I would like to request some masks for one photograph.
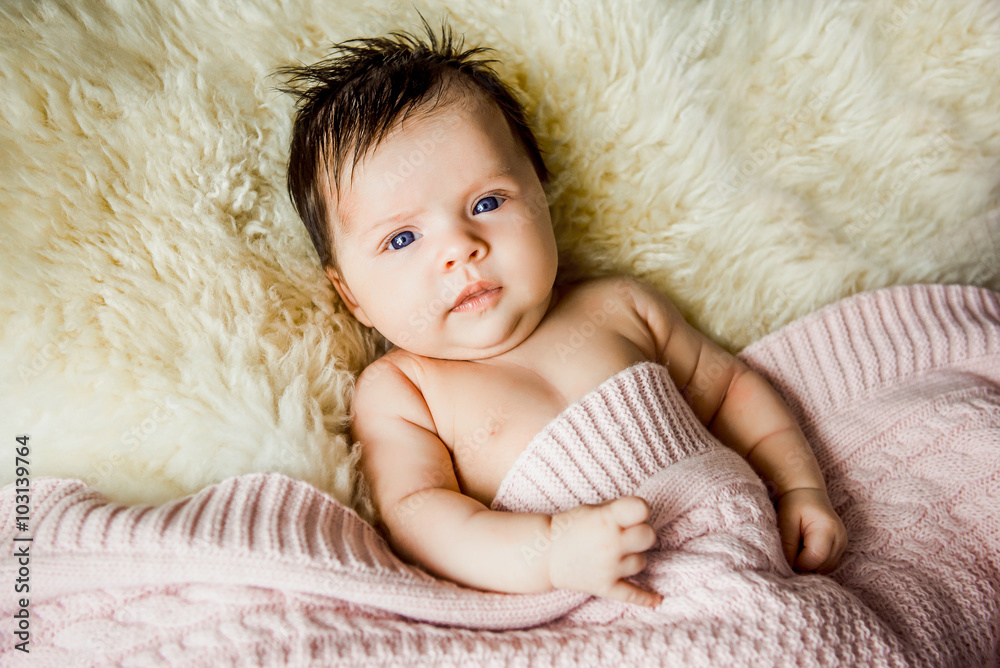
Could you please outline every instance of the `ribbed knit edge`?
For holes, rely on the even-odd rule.
[[[560,413],[533,438],[505,476],[490,507],[496,511],[558,513],[583,504],[593,504],[631,494],[649,477],[673,463],[707,451],[713,439],[685,402],[663,365],[647,361],[630,366],[616,374]]]
[[[1000,294],[981,288],[968,286],[917,285],[886,288],[851,296],[787,325],[745,348],[737,356],[768,380],[787,397],[803,403],[806,412],[824,413],[935,370],[960,365],[973,369],[979,359],[992,368],[1000,361]]]
[[[531,627],[558,618],[587,598],[583,594],[558,590],[541,594],[513,596],[476,590],[440,580],[400,560],[370,526],[349,509],[307,483],[269,472],[232,477],[190,496],[158,506],[120,506],[81,482],[48,477],[32,481],[32,599],[42,601],[77,592],[97,589],[204,582],[217,585],[244,585],[324,595],[425,621],[472,628],[507,629]],[[12,517],[14,496],[9,484],[0,496],[0,513]],[[9,558],[0,561],[0,573],[6,577],[17,571],[17,561]],[[10,542],[16,531],[12,521],[0,526],[0,538]]]

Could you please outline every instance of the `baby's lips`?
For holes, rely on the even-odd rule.
[[[495,289],[501,287],[497,282],[486,280],[480,280],[469,284],[459,293],[452,307],[452,311],[460,305],[467,299],[477,293]]]

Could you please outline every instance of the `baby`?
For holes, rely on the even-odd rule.
[[[309,232],[330,280],[351,314],[394,345],[358,377],[353,402],[352,438],[361,444],[360,465],[378,515],[378,524],[399,556],[434,574],[473,588],[529,594],[559,588],[655,607],[662,598],[627,580],[645,568],[645,554],[655,541],[647,503],[636,495],[574,509],[561,516],[489,510],[502,479],[533,437],[566,408],[624,368],[650,360],[664,364],[696,416],[723,443],[744,457],[773,490],[786,559],[799,571],[833,570],[846,547],[846,530],[831,505],[817,461],[785,403],[762,378],[689,325],[665,296],[639,280],[612,277],[556,286],[557,249],[543,185],[548,174],[519,102],[484,61],[473,58],[484,49],[460,50],[446,27],[438,40],[426,22],[427,42],[406,34],[342,43],[337,57],[311,66],[285,69],[300,100],[291,143],[288,179],[290,195]],[[519,558],[542,534],[552,541],[539,559]]]

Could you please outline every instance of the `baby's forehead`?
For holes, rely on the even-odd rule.
[[[412,139],[419,139],[421,135],[441,133],[440,120],[451,117],[457,112],[466,117],[475,117],[481,124],[489,126],[506,124],[502,113],[495,101],[486,98],[482,92],[472,90],[463,85],[453,84],[441,91],[431,94],[425,99],[409,108],[398,117],[394,121],[384,134],[375,140],[359,161],[363,163],[384,144],[404,132]]]
[[[492,128],[503,128],[502,132],[515,141],[498,106],[480,93],[458,90],[442,94],[436,100],[426,100],[395,121],[388,131],[355,160],[352,151],[347,152],[340,170],[338,182],[328,179],[325,195],[333,214],[331,223],[348,236],[353,230],[352,219],[357,205],[365,202],[357,187],[363,180],[375,179],[378,184],[390,177],[405,176],[406,168],[417,169],[420,165],[406,163],[406,154],[409,150],[416,158],[410,162],[424,164],[435,157],[433,148],[448,131],[447,123],[439,122],[458,111],[464,115],[474,116],[481,125],[490,129],[490,135],[499,136],[492,132]],[[403,150],[402,165],[398,161],[386,162],[372,159],[381,149],[405,132],[407,144]]]
[[[456,111],[468,117],[476,117],[482,124],[507,126],[503,114],[496,101],[490,98],[471,84],[455,78],[450,83],[445,83],[429,93],[421,100],[402,111],[380,135],[374,138],[358,161],[363,162],[380,148],[383,144],[405,131],[411,135],[436,132],[435,121],[453,115]],[[352,149],[347,157],[354,154]]]

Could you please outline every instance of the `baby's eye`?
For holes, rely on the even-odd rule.
[[[503,198],[498,196],[488,196],[478,201],[474,208],[474,214],[477,214],[491,211],[497,209],[502,202]]]
[[[389,243],[389,247],[393,249],[400,249],[405,247],[416,240],[415,234],[411,231],[404,231],[392,237]]]

